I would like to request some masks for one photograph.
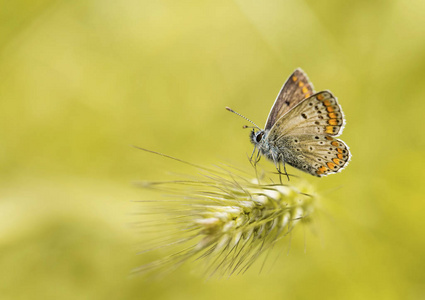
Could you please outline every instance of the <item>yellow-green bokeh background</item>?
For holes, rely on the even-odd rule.
[[[216,1],[94,1],[19,0],[0,2],[0,299],[7,299],[330,299],[425,299],[425,217],[424,159],[425,5],[422,0],[364,1]],[[304,68],[317,90],[329,89],[338,97],[348,121],[342,138],[352,149],[353,160],[343,173],[322,179],[305,176],[324,196],[319,228],[307,236],[305,254],[302,230],[298,232],[289,255],[282,255],[272,270],[260,275],[255,271],[225,280],[204,281],[189,265],[159,281],[149,282],[142,278],[129,278],[127,273],[144,259],[136,255],[138,238],[127,224],[134,218],[130,201],[142,199],[145,194],[130,183],[140,179],[167,179],[166,171],[187,172],[191,169],[133,149],[132,144],[163,152],[195,163],[207,165],[223,162],[249,167],[246,157],[252,149],[242,125],[247,123],[223,109],[230,106],[262,125],[278,91],[286,78],[297,67]]]

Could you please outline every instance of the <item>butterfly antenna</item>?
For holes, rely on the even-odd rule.
[[[253,124],[257,129],[261,131],[261,130],[254,122],[242,115],[236,112],[230,108],[228,107],[226,107],[227,110],[243,118]],[[248,126],[244,126],[244,128],[248,128]]]

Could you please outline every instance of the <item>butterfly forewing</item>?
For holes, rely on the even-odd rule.
[[[337,136],[342,133],[344,122],[343,112],[336,99],[329,91],[322,91],[304,100],[296,106],[283,117],[277,121],[270,131],[269,136],[269,140],[275,140],[286,135],[311,134],[324,134],[333,136]]]
[[[299,103],[304,99],[310,97],[314,92],[313,87],[308,78],[306,74],[300,69],[296,69],[293,73],[287,80],[280,91],[270,112],[266,124],[265,129],[271,129],[276,122],[278,120],[295,106]]]

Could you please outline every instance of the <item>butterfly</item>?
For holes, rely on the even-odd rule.
[[[266,122],[265,129],[261,129],[247,118],[227,107],[228,110],[244,118],[255,125],[250,134],[251,141],[254,145],[254,150],[251,156],[251,162],[257,149],[258,151],[254,163],[258,162],[263,155],[274,163],[279,173],[289,176],[286,170],[285,163],[314,176],[320,177],[339,172],[347,166],[351,156],[348,146],[343,141],[336,138],[342,133],[345,123],[344,115],[336,97],[329,91],[314,92],[313,86],[304,72],[298,67],[289,77],[280,91],[272,107]],[[280,167],[282,163],[285,173],[282,173]]]

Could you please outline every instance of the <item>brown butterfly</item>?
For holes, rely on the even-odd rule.
[[[261,154],[273,162],[281,175],[280,164],[284,166],[285,173],[288,177],[285,166],[286,163],[309,174],[320,177],[338,172],[345,168],[351,157],[348,147],[344,142],[335,138],[342,133],[345,122],[342,110],[335,97],[328,91],[314,92],[313,87],[305,73],[300,69],[296,69],[287,80],[280,91],[270,112],[264,130],[261,129],[251,121],[229,108],[228,110],[241,116],[255,125],[250,135],[251,141],[255,145],[253,155],[258,148],[258,153],[254,163],[258,162]]]

